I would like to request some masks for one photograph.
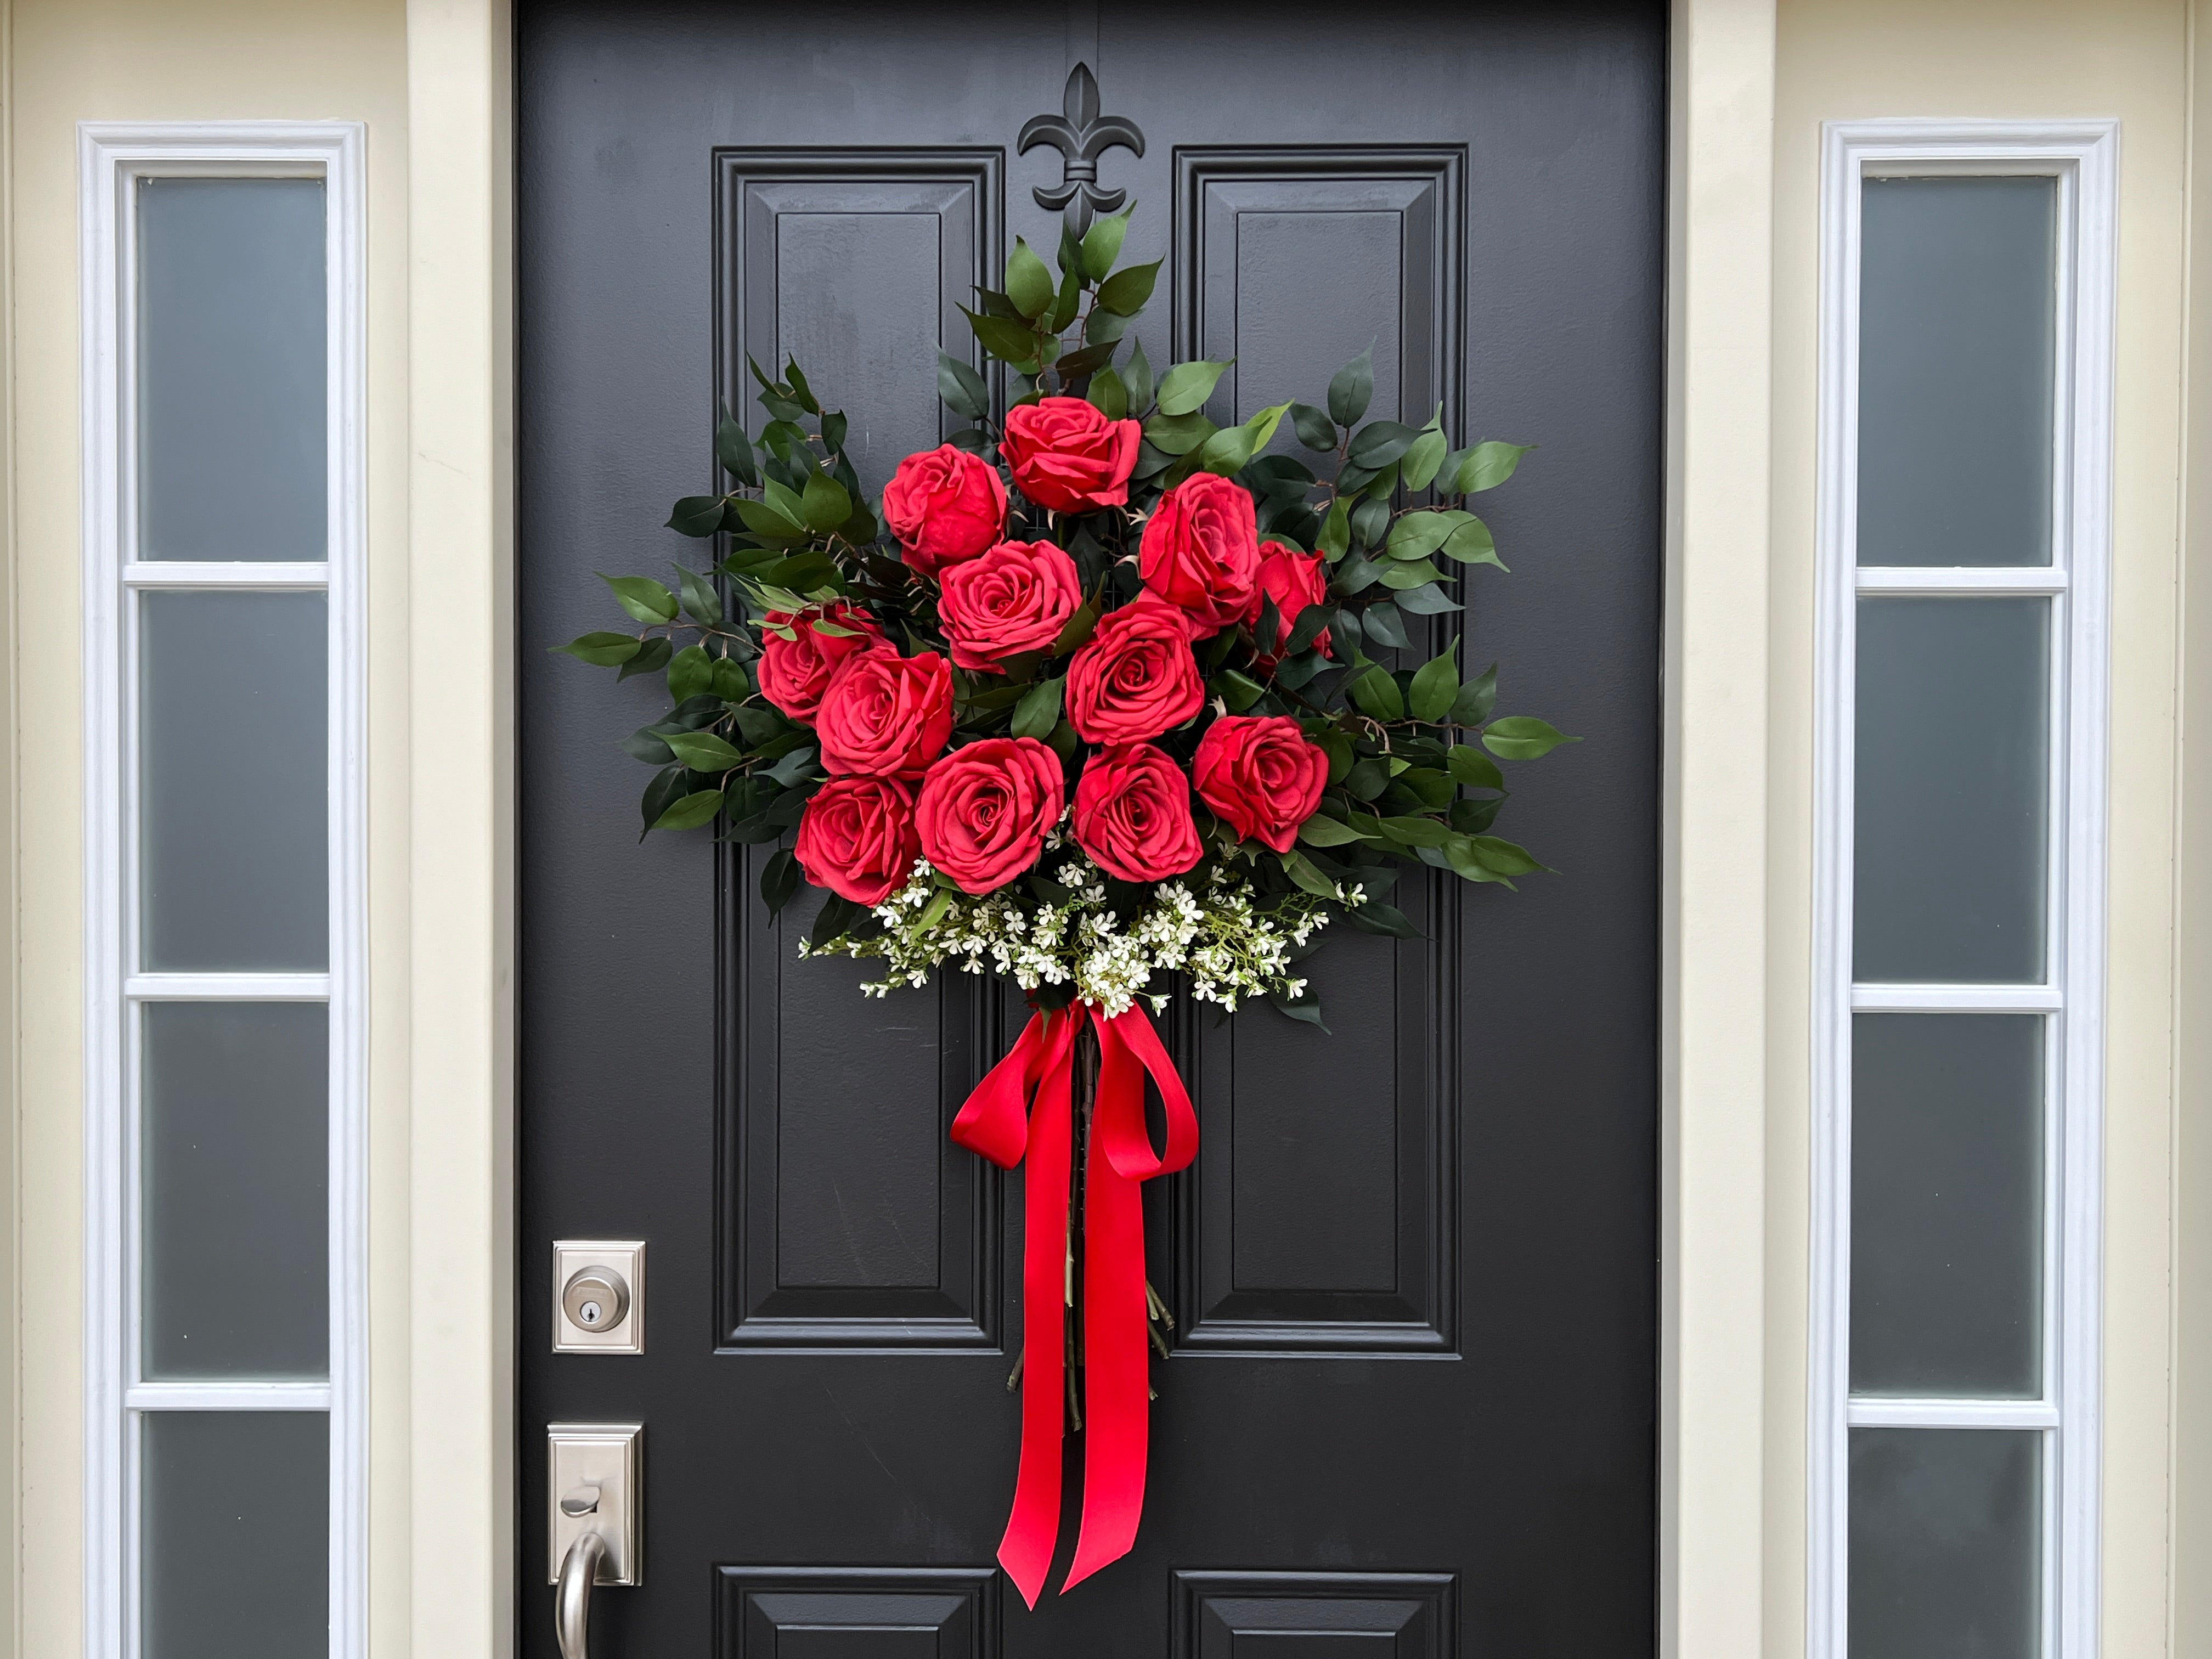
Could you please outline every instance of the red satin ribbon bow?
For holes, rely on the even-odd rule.
[[[1026,1160],[1022,1443],[1016,1492],[998,1559],[1031,1608],[1038,1598],[1056,1546],[1061,1499],[1065,1272],[1072,1147],[1071,1098],[1074,1038],[1088,1019],[1097,1030],[1102,1057],[1086,1164],[1084,1250],[1085,1409],[1085,1494],[1079,1542],[1062,1592],[1129,1552],[1140,1519],[1146,1468],[1149,1390],[1141,1182],[1187,1166],[1197,1150],[1197,1122],[1188,1093],[1146,1014],[1137,1006],[1109,1020],[1079,1002],[1066,1010],[1035,1013],[1011,1052],[980,1083],[951,1125],[951,1139],[1006,1169]],[[1165,1105],[1166,1148],[1156,1155],[1146,1126],[1143,1077],[1149,1072]]]

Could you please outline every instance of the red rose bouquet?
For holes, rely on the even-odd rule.
[[[1322,1015],[1297,965],[1330,922],[1403,937],[1415,929],[1385,896],[1406,865],[1505,886],[1539,864],[1492,829],[1507,794],[1504,769],[1571,741],[1539,718],[1495,715],[1496,670],[1464,676],[1451,626],[1459,567],[1503,564],[1468,498],[1508,481],[1526,450],[1498,441],[1455,448],[1442,420],[1365,419],[1374,378],[1364,355],[1334,377],[1323,404],[1280,404],[1234,422],[1217,386],[1225,363],[1184,362],[1156,374],[1133,334],[1158,264],[1116,268],[1127,214],[1062,236],[1058,276],[1024,244],[969,320],[982,352],[1007,366],[1012,395],[1002,417],[975,366],[943,355],[939,395],[966,427],[897,465],[872,509],[846,450],[846,416],[825,410],[795,362],[775,380],[753,364],[767,420],[756,440],[725,413],[715,448],[732,489],[678,501],[669,527],[724,546],[714,574],[606,579],[639,631],[591,633],[562,648],[623,676],[664,673],[672,707],[624,744],[656,769],[641,804],[647,831],[720,824],[727,840],[769,846],[760,892],[773,913],[806,882],[827,893],[801,950],[882,958],[881,995],[948,965],[1006,975],[1029,993],[1038,1017],[958,1116],[954,1138],[1004,1164],[1027,1159],[1032,1188],[1022,1477],[1001,1559],[1033,1602],[1058,1523],[1063,1249],[1070,1159],[1086,1158],[1083,1360],[1091,1398],[1085,1519],[1072,1583],[1127,1548],[1143,1492],[1146,1304],[1136,1182],[1192,1156],[1196,1121],[1139,1002],[1159,1011],[1175,983],[1231,1012],[1254,997],[1318,1027]],[[1068,1115],[1076,1038],[1097,1046],[1096,1113]],[[1144,1131],[1143,1073],[1168,1105],[1168,1151],[1158,1153]]]

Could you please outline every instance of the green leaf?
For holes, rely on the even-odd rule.
[[[1349,547],[1350,538],[1348,520],[1350,503],[1340,495],[1331,505],[1316,544],[1316,549],[1331,564],[1341,559]]]
[[[725,701],[735,702],[746,696],[751,690],[744,668],[734,658],[725,656],[714,659],[711,688],[712,695]]]
[[[1460,681],[1453,649],[1448,648],[1415,672],[1409,686],[1408,704],[1415,720],[1428,723],[1441,723],[1448,715],[1459,690]]]
[[[1037,337],[1030,329],[1014,320],[976,313],[962,307],[963,315],[966,317],[977,339],[991,355],[1016,364],[1030,363],[1037,354]]]
[[[673,763],[674,757],[662,736],[649,727],[641,727],[621,741],[620,746],[628,753],[641,762],[659,767]]]
[[[1515,473],[1521,457],[1535,447],[1488,441],[1477,444],[1459,465],[1450,484],[1450,493],[1463,495],[1489,489],[1506,482]]]
[[[1370,497],[1359,500],[1352,508],[1350,524],[1354,539],[1363,546],[1372,546],[1383,538],[1390,518],[1388,498]]]
[[[794,749],[779,758],[775,764],[766,769],[762,775],[787,787],[795,785],[811,774],[817,750],[812,745],[807,745]]]
[[[1420,510],[1404,514],[1393,523],[1385,542],[1386,550],[1394,557],[1407,559],[1426,558],[1448,539],[1468,515],[1430,510]]]
[[[1437,586],[1431,584],[1396,592],[1395,603],[1401,611],[1417,615],[1441,615],[1462,611],[1464,607],[1449,598]]]
[[[1270,991],[1268,994],[1271,1004],[1281,1013],[1291,1018],[1315,1026],[1325,1035],[1334,1035],[1323,1021],[1318,998],[1308,992],[1294,1000],[1279,991]]]
[[[1114,343],[1121,341],[1132,325],[1133,320],[1095,306],[1085,319],[1084,331],[1085,340],[1096,343]]]
[[[635,620],[647,624],[665,623],[674,620],[678,610],[676,597],[662,584],[647,577],[610,577],[596,572],[612,591],[623,609]]]
[[[1248,709],[1264,695],[1265,688],[1240,672],[1226,669],[1215,677],[1214,684],[1218,693],[1231,712],[1240,714]]]
[[[1394,605],[1384,601],[1370,605],[1361,615],[1362,625],[1368,636],[1376,643],[1395,649],[1409,649],[1411,642],[1401,617]]]
[[[1324,601],[1304,606],[1297,613],[1280,653],[1287,659],[1309,648],[1322,632],[1327,630],[1337,612],[1337,606]]]
[[[1504,780],[1495,762],[1478,749],[1464,744],[1453,746],[1448,756],[1448,764],[1451,778],[1461,786],[1480,788],[1504,789]]]
[[[1392,839],[1408,846],[1442,847],[1450,839],[1452,833],[1448,825],[1431,817],[1414,816],[1388,817],[1381,820],[1382,829]]]
[[[1005,292],[1022,316],[1034,319],[1042,315],[1052,305],[1056,296],[1056,286],[1050,269],[1023,239],[1018,238],[1007,262]]]
[[[806,412],[820,415],[820,406],[793,357],[787,357],[785,379],[795,399]]]
[[[793,489],[773,479],[768,479],[763,486],[763,503],[795,530],[804,530],[805,514],[800,495]]]
[[[1394,562],[1383,566],[1380,578],[1384,586],[1394,590],[1414,589],[1443,580],[1443,573],[1425,559],[1411,563]]]
[[[1121,420],[1127,416],[1128,406],[1126,387],[1121,377],[1111,366],[1100,368],[1091,377],[1088,389],[1088,399],[1108,420]]]
[[[1169,455],[1182,456],[1199,449],[1215,435],[1216,428],[1202,413],[1192,412],[1178,416],[1154,415],[1144,422],[1143,433],[1156,448]]]
[[[1328,413],[1338,426],[1355,425],[1364,416],[1371,398],[1373,388],[1372,345],[1334,376],[1328,392]]]
[[[1309,846],[1327,847],[1366,843],[1373,839],[1324,814],[1317,813],[1300,826],[1297,838]]]
[[[1489,717],[1494,707],[1497,695],[1497,665],[1493,663],[1482,675],[1465,684],[1455,702],[1450,717],[1450,723],[1457,726],[1472,728],[1482,725]]]
[[[833,453],[842,452],[848,428],[848,416],[842,411],[825,412],[821,419],[821,437],[825,449]]]
[[[1130,360],[1121,374],[1127,392],[1128,409],[1131,413],[1140,413],[1152,405],[1155,394],[1153,373],[1139,341],[1133,343]]]
[[[1417,490],[1426,488],[1437,475],[1447,447],[1447,441],[1441,431],[1431,428],[1421,434],[1406,453],[1401,463],[1401,481],[1407,489]]]
[[[679,703],[691,696],[708,693],[712,689],[714,674],[714,663],[702,647],[694,644],[674,654],[668,667],[667,682],[671,697]]]
[[[1380,794],[1389,783],[1389,769],[1380,758],[1368,757],[1353,764],[1343,780],[1345,788],[1355,799],[1371,800]]]
[[[1270,441],[1288,404],[1280,404],[1261,411],[1243,425],[1221,431],[1208,439],[1200,452],[1199,465],[1201,469],[1231,477],[1242,471],[1255,453]]]
[[[1503,570],[1506,568],[1498,557],[1492,533],[1480,520],[1471,516],[1444,541],[1439,550],[1444,556],[1463,563],[1488,563]]]
[[[696,792],[683,796],[665,810],[651,827],[656,830],[680,830],[696,827],[710,821],[720,810],[724,798],[720,788]]]
[[[1467,838],[1474,857],[1488,868],[1502,875],[1510,876],[1534,872],[1545,867],[1522,847],[1498,837],[1484,836]]]
[[[592,665],[616,666],[627,662],[641,651],[643,642],[635,636],[610,631],[595,631],[582,635],[563,646],[554,647]]]
[[[1278,861],[1285,872],[1298,887],[1320,897],[1333,899],[1336,898],[1336,884],[1325,877],[1304,854],[1294,850],[1277,854]]]
[[[638,675],[657,672],[665,667],[670,660],[672,648],[668,639],[662,637],[647,641],[637,653],[621,667],[617,683]]]
[[[670,747],[688,769],[703,774],[715,774],[728,771],[741,763],[744,756],[724,739],[708,732],[688,732],[666,734]]]
[[[1105,280],[1120,254],[1133,207],[1133,202],[1129,209],[1113,216],[1094,220],[1082,240],[1080,264],[1083,275],[1093,283]]]
[[[741,425],[732,418],[725,406],[720,412],[716,435],[716,458],[724,469],[747,486],[757,486],[758,479],[755,454]]]
[[[1130,266],[1116,271],[1098,284],[1096,301],[1100,307],[1116,314],[1130,317],[1143,308],[1153,291],[1161,261],[1154,261],[1148,264]]]
[[[802,499],[802,512],[808,527],[819,532],[830,532],[844,523],[853,512],[853,500],[842,486],[830,477],[818,473],[808,476]]]
[[[712,536],[721,526],[726,498],[715,495],[696,495],[681,498],[676,503],[665,526],[693,538]]]
[[[1416,429],[1396,422],[1376,421],[1360,428],[1353,436],[1347,450],[1347,459],[1362,468],[1385,469],[1405,455],[1420,434]]]
[[[1366,671],[1351,680],[1346,690],[1356,705],[1375,720],[1389,721],[1404,718],[1405,709],[1402,694],[1391,674],[1379,665],[1371,665]]]
[[[1346,920],[1361,931],[1396,938],[1413,939],[1421,938],[1419,929],[1397,908],[1387,904],[1371,901],[1346,911]]]
[[[761,872],[759,891],[770,915],[777,914],[798,891],[803,878],[803,873],[793,852],[787,848],[778,850],[765,863]]]
[[[803,528],[763,501],[739,498],[731,503],[749,533],[780,545],[787,545],[804,538]],[[769,487],[776,488],[771,480]]]
[[[1295,430],[1301,442],[1309,448],[1322,452],[1334,452],[1337,443],[1337,429],[1324,411],[1307,404],[1294,402],[1290,406],[1290,412]]]
[[[956,413],[973,422],[987,418],[990,401],[988,386],[981,374],[969,364],[941,350],[939,356],[939,385],[941,400]]]
[[[1068,271],[1060,283],[1055,302],[1048,318],[1048,325],[1055,334],[1066,331],[1077,317],[1083,288],[1078,273]]]
[[[1044,739],[1060,721],[1065,677],[1056,677],[1042,681],[1029,690],[1016,706],[1011,726],[1013,736]]]
[[[1582,739],[1560,733],[1547,721],[1533,717],[1507,717],[1492,721],[1480,735],[1483,744],[1501,759],[1524,760],[1540,757],[1561,744],[1578,742]]]
[[[696,620],[708,626],[720,623],[723,616],[723,607],[711,581],[682,567],[678,567],[684,610]]]
[[[1203,360],[1174,365],[1161,380],[1158,398],[1161,414],[1172,416],[1190,414],[1200,409],[1210,397],[1218,380],[1230,362]]]

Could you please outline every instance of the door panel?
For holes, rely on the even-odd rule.
[[[600,1593],[596,1655],[1074,1659],[1633,1654],[1654,1648],[1657,681],[1664,48],[1660,5],[1587,0],[1543,9],[1400,6],[1382,20],[1280,4],[763,8],[557,2],[523,6],[519,24],[522,773],[520,1582],[525,1651],[551,1652],[542,1425],[556,1419],[645,1422],[644,1585]],[[745,358],[795,354],[828,402],[853,414],[865,484],[948,429],[933,388],[939,347],[977,359],[957,308],[1019,234],[1050,248],[1060,154],[1012,146],[1081,58],[1146,145],[1103,155],[1099,180],[1139,198],[1127,256],[1169,260],[1138,335],[1152,359],[1233,356],[1214,418],[1320,392],[1336,367],[1375,343],[1377,414],[1543,445],[1484,511],[1516,573],[1468,582],[1466,661],[1500,659],[1506,712],[1540,709],[1585,740],[1534,774],[1503,826],[1559,870],[1512,893],[1407,878],[1401,902],[1426,937],[1405,943],[1346,932],[1310,961],[1333,1037],[1260,1010],[1227,1020],[1177,1003],[1160,1024],[1201,1112],[1199,1162],[1146,1191],[1151,1273],[1176,1312],[1173,1358],[1154,1365],[1153,1466],[1133,1555],[1030,1613],[991,1566],[1013,1481],[1019,1402],[1006,1384],[1020,1332],[1020,1188],[944,1138],[965,1092],[1019,1030],[1019,999],[963,975],[879,1002],[857,994],[868,965],[798,960],[808,902],[771,921],[755,896],[760,855],[636,830],[642,772],[614,743],[660,709],[643,680],[617,688],[539,648],[605,623],[597,569],[645,568],[702,551],[658,526],[673,498],[708,486],[716,404],[757,414]],[[648,1239],[652,1326],[640,1356],[546,1353],[552,1239]]]

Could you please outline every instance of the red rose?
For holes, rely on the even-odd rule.
[[[1329,771],[1327,753],[1305,738],[1297,720],[1286,717],[1227,716],[1216,720],[1202,736],[1193,763],[1194,782],[1201,799],[1243,837],[1257,839],[1279,853],[1290,850],[1299,828],[1316,811]]]
[[[848,657],[833,677],[814,718],[823,764],[833,775],[915,777],[942,751],[952,727],[951,671],[944,656],[933,653],[906,658],[885,648]]]
[[[860,905],[874,906],[904,884],[919,853],[911,784],[891,779],[848,776],[830,779],[806,803],[797,833],[795,854],[808,881]]]
[[[1000,453],[1011,467],[1014,483],[1031,501],[1051,511],[1078,514],[1127,502],[1127,482],[1137,456],[1142,428],[1136,420],[1109,421],[1087,400],[1069,397],[1045,397],[1034,404],[1018,405],[1007,411]]]
[[[998,738],[979,740],[948,754],[928,770],[916,805],[921,846],[929,862],[970,895],[982,895],[1001,886],[1035,862],[1048,831],[1060,820],[1066,793],[1061,763],[1053,750],[1036,739]]]
[[[908,565],[932,577],[943,567],[972,558],[1001,538],[1007,511],[1007,493],[994,467],[978,456],[947,444],[932,451],[915,453],[901,461],[882,495],[884,519],[905,549]]]
[[[1192,649],[1187,615],[1147,595],[1108,615],[1071,661],[1065,688],[1065,709],[1071,725],[1083,739],[1103,746],[1153,738],[1194,715],[1203,705],[1204,694]]]
[[[869,612],[842,601],[833,606],[813,606],[796,614],[771,612],[767,616],[758,678],[761,692],[773,705],[794,720],[811,719],[837,666],[850,655],[884,645],[880,626]],[[823,621],[847,632],[835,634],[818,631],[814,623]],[[787,641],[773,630],[779,626],[788,629],[793,637]]]
[[[1135,743],[1106,749],[1094,755],[1085,766],[1076,789],[1072,824],[1079,844],[1102,869],[1127,881],[1157,881],[1187,872],[1199,861],[1202,850],[1190,812],[1188,781],[1173,758],[1151,743]]]
[[[1274,641],[1259,642],[1258,656],[1262,665],[1271,667],[1277,662],[1300,613],[1308,606],[1326,602],[1328,578],[1324,560],[1317,555],[1308,556],[1272,540],[1261,544],[1258,585],[1262,596],[1273,599],[1279,621]],[[1326,628],[1316,635],[1313,644],[1326,653],[1331,635]]]
[[[1161,599],[1189,612],[1202,636],[1255,616],[1259,602],[1259,551],[1253,498],[1243,487],[1221,476],[1200,471],[1165,494],[1143,528],[1139,570],[1146,586]]]
[[[1008,656],[1050,647],[1082,602],[1079,578],[1070,556],[1049,543],[1000,542],[975,559],[945,570],[939,610],[955,665],[966,669],[1003,672],[999,665]]]

